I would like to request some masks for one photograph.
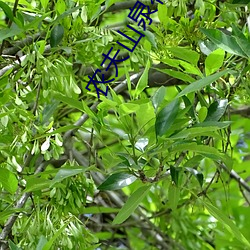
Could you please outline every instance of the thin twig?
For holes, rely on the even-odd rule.
[[[248,205],[249,207],[250,205],[250,201],[243,189],[241,185],[239,185],[240,190],[245,200]]]
[[[38,87],[37,92],[36,99],[33,109],[33,113],[35,116],[37,109],[39,100],[41,87],[42,83],[41,85],[41,79],[39,83],[38,82]]]
[[[222,164],[219,164],[219,167],[226,171],[230,176],[230,177],[238,182],[240,186],[242,186],[246,191],[250,192],[250,186],[237,174],[234,170],[230,170],[226,167],[224,163],[220,163]]]

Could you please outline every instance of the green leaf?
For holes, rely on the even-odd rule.
[[[178,140],[177,142],[172,144],[169,148],[170,148],[170,152],[173,153],[177,152],[186,151],[190,149],[190,146],[194,146],[198,144],[194,142],[191,142],[182,140]],[[170,141],[172,141],[171,139],[170,137]]]
[[[220,69],[223,64],[224,61],[225,51],[221,49],[218,49],[209,54],[205,61],[205,72],[207,76],[210,75]]]
[[[151,99],[154,109],[157,111],[158,108],[163,101],[166,93],[166,87],[162,86],[159,88],[158,88],[154,95],[153,95]]]
[[[10,249],[11,250],[21,250],[21,248],[20,248],[16,245],[10,240],[8,241]]]
[[[117,1],[115,0],[106,0],[105,3],[105,5],[106,9],[112,5]]]
[[[170,172],[171,178],[175,185],[178,186],[179,172],[182,170],[179,168],[175,168],[177,167],[170,166]]]
[[[228,104],[228,100],[226,99],[221,99],[223,100],[216,101],[210,105],[208,109],[208,113],[206,118],[204,122],[213,121],[219,121],[220,119],[224,114],[226,110]]]
[[[237,42],[236,38],[232,36],[229,36],[225,34],[221,31],[216,29],[208,29],[200,28],[201,32],[202,32],[213,42],[220,48],[232,54],[238,55],[242,57],[246,57],[246,55]]]
[[[202,173],[193,168],[186,167],[185,169],[193,175],[195,176],[199,183],[202,188],[202,186],[204,181],[204,177]]]
[[[199,46],[202,53],[206,55],[209,55],[210,53],[218,48],[218,46],[208,39],[207,39],[203,41],[200,40],[199,42]]]
[[[145,31],[142,30],[141,32],[143,33],[153,47],[153,48],[157,48],[157,45],[154,33],[150,32],[149,30],[145,30]]]
[[[191,63],[192,65],[196,66],[198,62],[200,55],[200,54],[195,51],[189,49],[178,47],[174,47],[176,48],[169,48],[168,50],[176,57],[184,60]]]
[[[146,67],[137,84],[134,95],[135,97],[136,99],[142,91],[147,87],[148,83],[148,73],[150,66],[150,61],[149,59],[146,65]]]
[[[42,124],[46,124],[50,119],[53,115],[56,109],[58,108],[59,102],[55,100],[52,100],[49,104],[45,104],[44,107],[42,114]]]
[[[181,80],[185,82],[185,81],[190,83],[194,81],[195,79],[187,74],[182,72],[171,69],[157,69],[157,70],[166,74],[168,74],[168,75]]]
[[[250,57],[250,43],[249,41],[239,28],[234,24],[232,24],[232,33],[240,47],[247,56]],[[243,75],[243,72],[242,73]]]
[[[249,57],[250,57],[250,43],[244,36],[244,39],[243,39],[239,37],[235,37],[236,40],[238,44],[245,54]]]
[[[188,73],[200,76],[201,77],[203,77],[203,75],[197,66],[193,66],[193,65],[187,62],[179,60],[179,65],[183,67],[181,68],[184,68],[184,72],[187,73]]]
[[[119,105],[120,113],[123,114],[123,113],[126,114],[130,114],[135,112],[140,109],[140,105],[132,103],[121,103],[123,104]]]
[[[202,106],[198,112],[198,117],[200,122],[203,122],[205,119],[207,115],[208,110],[207,109],[205,106]]]
[[[37,250],[43,250],[43,248],[46,244],[48,242],[45,236],[43,235],[41,235],[37,246],[36,249]]]
[[[68,225],[70,223],[68,222],[69,223],[63,222],[65,223],[64,226],[63,226],[58,230],[54,233],[53,237],[46,243],[42,250],[47,250],[51,249],[52,246],[54,242],[65,229]]]
[[[230,121],[216,122],[218,121],[203,121],[205,122],[195,124],[193,127],[217,127],[217,129],[222,129],[227,127],[231,124],[233,123]]]
[[[77,167],[70,166],[66,167],[68,166],[65,167],[60,169],[54,178],[51,183],[51,186],[55,184],[56,183],[60,182],[65,179],[71,176],[73,176],[83,172],[85,172],[86,169],[82,167],[77,166]]]
[[[49,0],[42,0],[40,1],[43,8],[46,9],[49,2]]]
[[[41,16],[39,15],[40,16],[35,16],[35,18],[32,16],[29,15],[28,14],[29,18],[30,16],[32,21],[25,26],[24,29],[26,31],[27,31],[31,29],[37,29],[37,28],[45,18],[50,16],[51,14],[51,12],[46,12],[45,14]],[[26,15],[24,16],[27,16],[27,12]]]
[[[64,29],[62,25],[60,24],[59,24],[55,26],[54,27],[51,32],[50,41],[50,43],[51,47],[55,47],[60,43],[63,38],[64,33]]]
[[[16,36],[23,32],[24,30],[19,28],[19,27],[15,25],[10,28],[4,29],[2,29],[0,31],[0,42],[7,38],[14,36]]]
[[[83,7],[83,5],[79,5],[77,6],[72,8],[66,11],[57,17],[55,21],[52,23],[57,23],[61,20],[68,16],[77,11]]]
[[[67,96],[65,96],[59,93],[55,92],[53,96],[56,99],[62,102],[67,104],[72,107],[77,109],[83,112],[85,112],[85,110],[82,104],[83,103],[75,99],[71,98]]]
[[[186,129],[170,137],[170,139],[188,139],[193,138],[195,137],[204,135],[205,136],[207,132],[214,131],[220,128],[216,127],[192,127],[187,129]]]
[[[151,186],[149,185],[144,185],[136,190],[132,195],[130,195],[127,201],[121,209],[117,215],[112,223],[113,224],[120,224],[126,220],[134,211],[136,209],[143,199],[147,194]]]
[[[221,222],[226,229],[234,236],[239,240],[246,246],[249,248],[250,248],[250,243],[240,231],[233,221],[228,218],[222,211],[211,204],[200,199],[203,203],[210,214],[214,217],[220,222]]]
[[[225,154],[219,152],[216,148],[205,145],[197,145],[197,144],[193,142],[191,143],[183,144],[183,146],[178,144],[172,147],[171,151],[172,153],[181,151],[186,150],[196,152],[215,161],[221,160],[230,168],[232,164],[230,161],[231,158],[229,157]]]
[[[80,208],[81,215],[82,214],[97,214],[110,213],[114,213],[119,212],[120,209],[111,207],[94,206],[90,206],[92,207],[84,207]]]
[[[0,1],[0,8],[2,8],[6,16],[12,21],[14,21],[14,17],[13,13],[11,9],[7,4],[2,1]]]
[[[196,155],[194,156],[185,162],[184,167],[187,168],[185,167],[189,168],[193,168],[194,166],[198,166],[200,163],[204,158],[202,155]]]
[[[19,12],[17,12],[16,15],[18,17],[14,17],[14,21],[16,25],[17,23],[17,26],[21,28],[21,29],[24,28],[24,20],[23,15]]]
[[[16,177],[12,172],[7,169],[3,168],[0,168],[0,182],[4,188],[5,189],[12,194],[14,194],[16,191],[18,187],[18,181]]]
[[[7,207],[5,211],[0,212],[0,222],[3,223],[4,223],[6,219],[8,219],[9,216],[15,213],[22,212],[24,211],[23,207],[22,209],[18,208],[20,209],[15,209]]]
[[[240,38],[245,41],[248,42],[247,38],[245,36],[242,32],[236,25],[237,24],[233,24],[232,22],[232,35],[235,37]]]
[[[184,102],[185,106],[188,110],[188,113],[191,118],[195,120],[196,120],[196,114],[195,116],[194,108],[192,104],[188,98],[186,96],[182,96],[182,98]],[[176,86],[178,90],[178,92],[181,92],[181,89],[177,86]]]
[[[37,176],[26,177],[26,187],[24,191],[25,192],[37,191],[42,190],[49,188],[51,184],[51,180],[46,179],[41,177],[38,178]]]
[[[137,178],[133,175],[124,172],[121,172],[113,174],[106,179],[98,188],[100,190],[117,190],[129,185],[134,182]]]
[[[177,95],[177,98],[187,94],[190,93],[200,90],[210,84],[217,80],[224,75],[230,72],[230,70],[224,70],[220,72],[219,72],[201,79],[194,82],[189,85],[182,91]]]
[[[160,21],[162,24],[166,24],[168,20],[167,13],[167,6],[165,5],[159,4],[158,7],[158,17]]]
[[[180,197],[180,189],[174,184],[176,183],[171,182],[168,190],[168,202],[169,206],[173,211],[177,209],[178,202]]]
[[[161,136],[165,134],[167,132],[174,122],[178,113],[179,107],[179,103],[178,99],[174,99],[173,101],[160,111],[158,115],[156,117],[155,128],[156,132],[156,136]]]

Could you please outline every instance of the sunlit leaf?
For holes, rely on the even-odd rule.
[[[198,117],[200,122],[203,122],[205,119],[207,115],[207,111],[208,111],[206,107],[202,106],[204,107],[201,107],[198,113]]]
[[[213,121],[217,122],[224,114],[226,110],[228,104],[228,100],[227,99],[224,99],[216,101],[210,105],[208,109],[208,113],[206,118],[204,122]]]
[[[151,98],[154,109],[157,110],[157,109],[163,101],[166,93],[166,87],[162,86],[155,92],[155,93],[152,98]]]
[[[122,113],[128,114],[132,113],[136,111],[140,108],[140,105],[132,103],[124,103],[120,105],[119,108],[120,109]]]
[[[216,29],[208,29],[200,28],[201,31],[213,42],[220,48],[232,54],[238,55],[242,57],[246,57],[246,55],[237,42],[236,38],[232,36],[227,35],[221,31]]]
[[[148,145],[148,140],[149,142],[148,138],[140,138],[135,144],[136,149],[137,149],[143,152],[144,151],[146,146]]]
[[[115,190],[120,189],[131,184],[132,183],[137,179],[134,175],[122,172],[117,173],[113,174],[106,179],[98,188],[100,190]]]
[[[193,65],[197,65],[200,55],[195,51],[188,49],[180,47],[174,47],[167,49],[174,54],[173,55],[179,58],[191,63]]]
[[[220,69],[223,64],[225,54],[224,50],[220,49],[218,49],[209,54],[205,61],[205,69],[206,75],[210,75]]]
[[[40,1],[43,8],[46,9],[49,2],[49,0],[42,0]]]
[[[7,169],[3,168],[0,168],[0,182],[5,189],[12,194],[14,194],[16,191],[18,187],[18,181],[16,177],[12,172]]]

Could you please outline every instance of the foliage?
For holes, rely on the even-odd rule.
[[[0,221],[1,225],[0,238],[1,249],[179,249],[250,249],[249,215],[250,193],[249,176],[250,118],[249,53],[250,49],[248,1],[182,0],[171,0],[164,3],[145,1],[155,13],[150,15],[153,21],[151,25],[145,16],[146,30],[129,21],[128,15],[135,2],[110,0],[91,1],[75,0],[42,1],[28,0],[0,1],[0,109],[0,130],[1,134],[0,151]],[[108,85],[108,96],[100,94],[99,101],[93,85],[88,92],[86,87],[95,70],[101,68],[101,74],[95,77],[100,80],[103,73],[108,81],[116,75],[114,65],[107,71],[102,67],[103,53],[107,53],[113,46],[113,51],[121,50],[119,56],[130,56],[127,60],[118,64],[118,76],[111,83],[98,85],[103,92]],[[130,22],[131,26],[145,34],[134,51],[130,52],[118,45],[117,41],[128,46],[129,42],[118,30],[134,37],[134,33],[126,25]]]

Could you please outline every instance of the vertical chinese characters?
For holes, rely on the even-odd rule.
[[[148,26],[152,24],[152,20],[149,16],[149,15],[154,13],[158,11],[157,10],[151,11],[149,6],[142,3],[143,2],[137,1],[131,9],[130,7],[130,12],[128,16],[131,20],[137,23],[140,28],[141,26],[144,32],[146,29],[146,23],[144,19],[144,18],[149,22]],[[110,83],[116,79],[114,78],[113,78],[109,80],[105,80],[104,78],[104,74],[101,75],[101,81],[95,80],[98,73],[102,73],[100,69],[97,69],[94,73],[92,77],[88,76],[89,77],[89,81],[86,87],[84,88],[90,91],[89,85],[92,83],[94,86],[97,94],[98,100],[100,97],[100,93],[105,94],[103,95],[107,96],[108,90],[108,86],[106,86],[106,90],[104,91],[97,87],[97,84]],[[126,26],[136,34],[139,35],[139,38],[134,38],[130,37],[119,30],[117,32],[124,37],[132,42],[135,45],[131,48],[130,48],[118,41],[117,40],[117,44],[125,49],[130,52],[133,52],[136,47],[140,41],[145,35],[130,25]],[[113,64],[115,68],[115,77],[119,76],[118,75],[118,68],[117,63],[123,62],[129,58],[129,55],[125,58],[118,60],[115,58],[119,55],[120,49],[116,52],[114,56],[112,58],[110,55],[113,49],[113,47],[111,47],[111,48],[107,54],[101,54],[104,58],[100,66],[103,66],[107,59],[108,60],[110,61],[106,69],[107,72],[110,68],[111,64]],[[163,2],[158,0],[155,1],[159,3],[163,5]],[[155,2],[151,0],[151,5]],[[145,14],[144,10],[148,10]]]

